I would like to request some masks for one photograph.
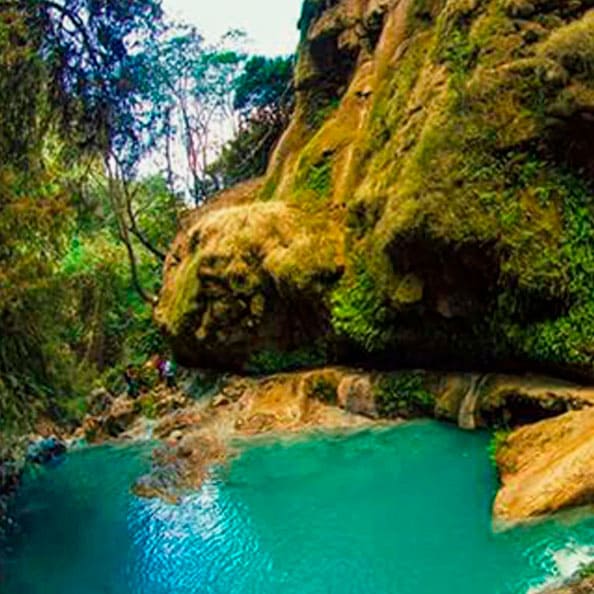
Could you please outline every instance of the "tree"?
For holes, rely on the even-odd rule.
[[[246,56],[239,50],[244,35],[237,31],[229,32],[217,45],[208,46],[195,29],[179,28],[174,31],[169,31],[149,45],[139,60],[145,73],[143,93],[144,103],[152,107],[153,135],[153,148],[165,155],[165,173],[172,192],[177,186],[176,182],[184,176],[176,165],[176,154],[181,146],[181,155],[188,177],[183,184],[197,206],[216,188],[217,180],[210,177],[209,164],[214,159],[233,125],[233,102],[235,81],[242,70]]]
[[[89,359],[99,363],[97,339],[82,340],[69,334],[75,319],[90,320],[87,295],[92,295],[90,310],[100,310],[110,289],[129,286],[129,277],[115,284],[115,270],[122,271],[121,245],[111,239],[113,249],[105,249],[106,241],[94,243],[98,264],[93,276],[87,277],[83,293],[61,264],[72,248],[84,218],[96,217],[87,207],[85,187],[91,174],[101,170],[101,160],[114,152],[128,172],[138,161],[136,139],[142,136],[147,124],[135,115],[142,112],[133,77],[138,47],[158,27],[159,3],[150,1],[17,0],[0,3],[0,93],[3,99],[0,124],[0,432],[24,425],[40,410],[46,411],[79,391],[76,382],[83,377],[80,365]],[[145,258],[138,258],[138,275],[154,286],[159,274]],[[113,302],[105,308],[105,325],[116,309]],[[107,267],[111,253],[121,265]],[[107,290],[99,291],[99,283],[104,282]]]
[[[210,169],[213,175],[218,178],[220,186],[227,187],[246,179],[262,175],[265,171],[271,153],[289,122],[295,100],[293,81],[294,58],[290,57],[269,58],[261,56],[254,56],[248,60],[242,73],[235,81],[234,90],[234,106],[239,118],[239,130],[233,139],[224,146],[220,156]]]

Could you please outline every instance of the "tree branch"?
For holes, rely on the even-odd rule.
[[[128,256],[132,281],[135,289],[139,295],[144,301],[154,307],[157,302],[156,296],[149,294],[144,288],[140,280],[136,255],[131,240],[129,231],[125,221],[125,215],[121,205],[121,201],[117,199],[120,194],[119,182],[117,170],[117,161],[115,171],[110,167],[109,159],[105,158],[105,163],[108,174],[109,188],[108,195],[113,211],[116,216],[116,221],[118,229],[118,234],[120,239],[124,245]]]

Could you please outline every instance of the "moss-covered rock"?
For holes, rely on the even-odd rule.
[[[198,213],[181,233],[169,257],[165,285],[157,315],[181,358],[188,363],[239,367],[271,350],[290,354],[314,347],[330,358],[378,356],[393,364],[504,364],[511,361],[562,368],[594,375],[594,157],[594,14],[591,0],[485,0],[349,0],[305,2],[297,79],[298,103],[293,120],[272,158],[266,180],[232,191],[242,198],[236,206],[228,194]]]

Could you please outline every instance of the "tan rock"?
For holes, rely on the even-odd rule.
[[[498,452],[497,459],[503,485],[496,498],[494,505],[494,519],[513,522],[554,513],[565,509],[594,503],[594,408],[568,413],[559,417],[523,427],[513,432]]]
[[[594,576],[592,576],[572,583],[560,588],[543,590],[542,594],[592,594],[594,591]]]
[[[135,402],[126,396],[119,396],[113,403],[106,414],[102,419],[101,424],[101,428],[102,432],[111,437],[116,437],[125,431],[130,427],[137,416],[137,412]]]
[[[193,407],[186,409],[180,410],[166,416],[158,421],[154,428],[154,435],[158,438],[166,438],[176,431],[183,431],[198,425],[203,421],[203,416],[199,410]]]
[[[378,413],[376,405],[371,376],[367,374],[352,374],[344,377],[338,387],[338,404],[347,411],[355,414],[359,414],[374,418],[378,418]]]

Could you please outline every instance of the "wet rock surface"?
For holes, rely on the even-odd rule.
[[[28,446],[26,456],[28,462],[40,465],[49,464],[59,459],[65,455],[67,450],[67,444],[56,436],[50,436],[48,437],[41,437],[31,441]]]
[[[511,376],[492,374],[440,373],[423,371],[383,373],[339,367],[332,367],[260,378],[227,376],[215,392],[198,399],[188,399],[185,405],[159,416],[153,425],[153,435],[163,443],[155,455],[153,471],[137,484],[136,493],[175,498],[184,490],[198,487],[206,477],[210,466],[224,463],[234,453],[235,442],[267,434],[282,434],[320,430],[354,429],[410,418],[429,416],[463,424],[464,428],[508,426],[518,428],[508,437],[497,458],[503,484],[494,507],[494,515],[497,520],[518,521],[594,502],[592,463],[594,459],[594,389],[542,376]],[[427,408],[419,408],[419,397],[423,403]],[[388,406],[393,400],[397,407]]]
[[[592,594],[594,591],[594,576],[575,580],[570,584],[568,584],[560,588],[548,589],[543,591],[542,594]]]
[[[98,398],[93,400],[90,412],[84,419],[81,425],[72,436],[73,440],[83,439],[92,443],[96,443],[120,437],[128,438],[143,437],[145,433],[144,422],[147,418],[159,418],[171,412],[186,407],[190,401],[190,397],[181,390],[171,390],[162,385],[140,395],[136,398],[132,398],[124,394],[115,397],[104,390],[97,391]]]

